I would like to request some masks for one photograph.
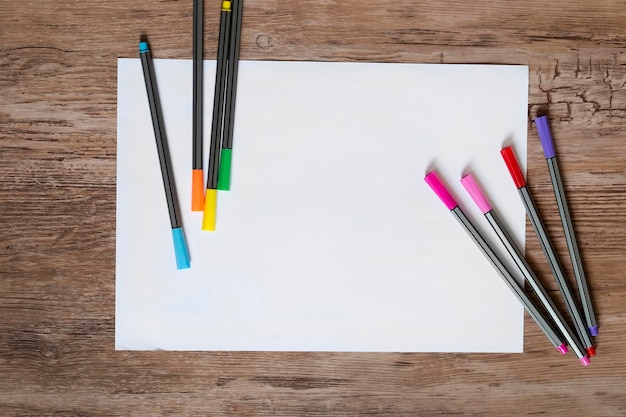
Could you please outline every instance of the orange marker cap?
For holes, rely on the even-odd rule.
[[[192,172],[192,211],[204,211],[204,201],[205,197],[204,192],[205,190],[203,178],[203,169],[194,169]]]

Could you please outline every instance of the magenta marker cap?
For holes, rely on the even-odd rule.
[[[547,116],[542,116],[535,119],[535,123],[537,128],[538,135],[542,145],[544,152],[545,158],[551,158],[556,156],[556,154],[553,143],[549,120]]]
[[[564,343],[557,348],[557,349],[560,353],[564,355],[564,354],[568,353],[568,348],[566,344]]]
[[[437,175],[435,171],[433,171],[426,175],[424,179],[425,181],[437,195],[450,211],[458,206],[456,201],[448,191]]]
[[[479,187],[472,174],[468,174],[461,179],[461,183],[470,195],[473,200],[481,211],[484,214],[492,210],[491,206],[482,192]]]

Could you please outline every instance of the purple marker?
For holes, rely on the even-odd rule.
[[[583,365],[587,365],[589,360],[579,340],[564,319],[540,282],[519,248],[514,242],[509,232],[500,220],[479,187],[472,175],[468,174],[461,179],[462,184],[475,202],[496,233],[522,274],[528,282],[539,299],[542,305],[567,341]]]
[[[588,328],[592,336],[597,336],[598,332],[598,325],[596,321],[594,312],[582,263],[566,198],[565,191],[561,178],[556,158],[556,152],[553,144],[549,121],[547,116],[542,116],[535,119],[537,130],[544,152],[548,166],[555,195],[573,268]]]
[[[562,354],[568,353],[567,346],[531,300],[521,286],[501,261],[491,247],[465,215],[452,196],[448,191],[434,171],[428,174],[424,179],[425,181],[443,202],[498,273],[526,310],[556,349]],[[586,366],[589,363],[582,363]]]

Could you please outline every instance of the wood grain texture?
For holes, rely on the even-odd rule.
[[[0,0],[0,365],[0,416],[346,416],[369,415],[408,416],[517,416],[521,415],[626,416],[626,263],[623,256],[626,243],[626,87],[626,14],[623,1],[429,1],[245,0],[241,59],[393,62],[526,64],[530,67],[529,120],[538,113],[550,112],[561,167],[601,330],[597,342],[598,355],[586,370],[572,358],[560,358],[527,316],[524,354],[382,354],[229,352],[114,352],[116,133],[116,58],[137,56],[137,42],[141,34],[149,35],[155,58],[191,58],[192,2],[173,0],[37,0]],[[529,121],[528,179],[569,276],[571,272],[546,166],[534,127]],[[213,58],[216,49],[219,1],[206,1],[205,58]],[[527,254],[542,276],[550,273],[529,226]],[[557,286],[549,279],[545,283],[553,293]]]

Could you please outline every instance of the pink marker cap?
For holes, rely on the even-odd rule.
[[[580,358],[580,361],[583,366],[588,366],[590,363],[590,361],[588,357],[586,356],[582,356],[584,357]]]
[[[481,211],[484,214],[492,210],[491,206],[480,189],[472,174],[468,174],[462,178],[461,182]]]
[[[435,171],[433,171],[426,175],[424,179],[425,181],[437,195],[450,211],[459,206],[455,200],[446,188],[437,175]]]
[[[564,355],[564,354],[568,353],[568,348],[566,344],[564,343],[557,348],[557,349],[560,353]]]

